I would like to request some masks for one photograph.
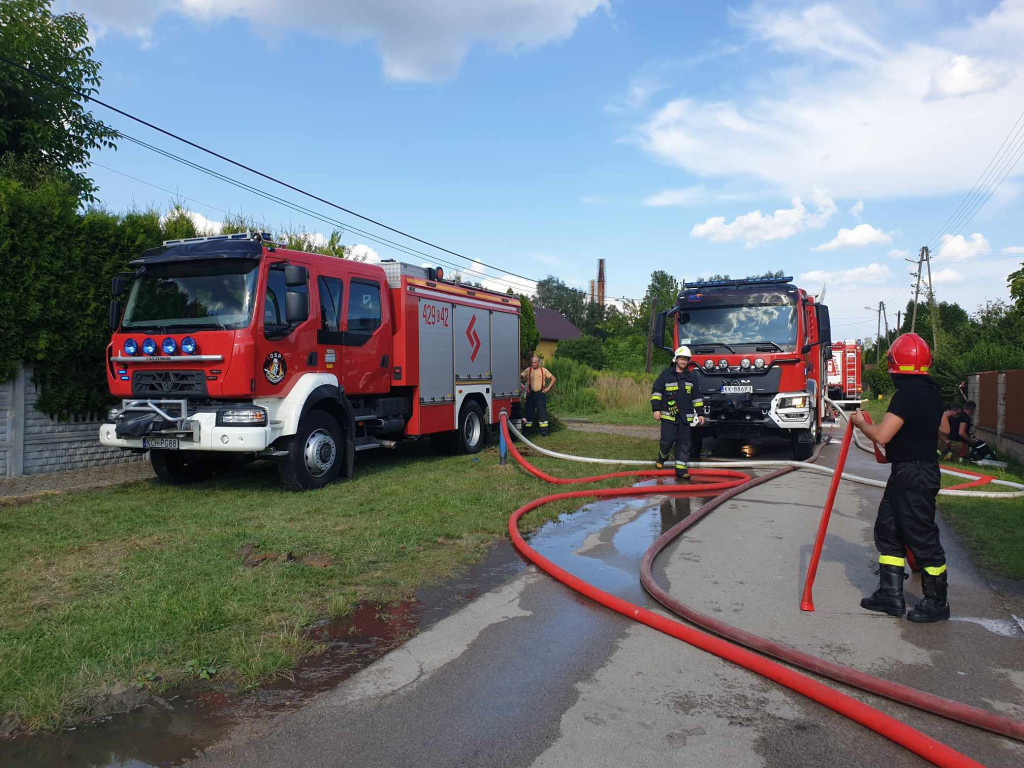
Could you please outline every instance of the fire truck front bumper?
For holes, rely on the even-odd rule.
[[[110,416],[99,428],[99,442],[105,446],[138,451],[153,449],[250,453],[265,451],[275,437],[266,410],[250,404],[230,405],[212,409],[201,409],[189,414],[187,401],[137,401],[124,401],[122,408],[112,410]]]

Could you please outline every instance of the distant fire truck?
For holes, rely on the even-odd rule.
[[[674,307],[657,315],[653,343],[663,346],[667,322],[671,321],[672,346],[688,345],[694,354],[690,366],[704,399],[705,434],[726,440],[776,436],[791,439],[795,459],[807,459],[821,438],[825,368],[831,338],[828,308],[815,302],[814,297],[791,283],[792,277],[762,279],[726,280],[685,284]]]
[[[848,340],[844,342],[833,342],[831,346],[832,353],[828,360],[828,390],[830,399],[841,405],[860,405],[862,393],[862,346],[859,340]]]
[[[356,451],[393,446],[398,439],[432,436],[443,445],[465,453],[479,452],[502,412],[519,415],[519,298],[445,281],[441,270],[388,261],[376,265],[283,249],[265,235],[246,234],[168,241],[131,262],[134,272],[113,279],[110,323],[114,333],[106,355],[110,392],[123,400],[99,429],[100,443],[133,451],[148,451],[157,476],[170,484],[201,480],[232,458],[247,455],[276,461],[284,487],[295,490],[321,487],[340,476],[352,476]]]

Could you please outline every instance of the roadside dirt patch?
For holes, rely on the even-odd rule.
[[[31,503],[51,495],[74,491],[80,491],[100,488],[152,479],[155,477],[148,461],[136,460],[124,463],[57,472],[0,479],[0,506],[18,505]]]
[[[563,424],[570,429],[576,431],[607,434],[657,440],[660,434],[660,428],[656,426],[626,425],[609,425],[580,420],[562,419]]]
[[[314,554],[298,557],[291,552],[268,552],[262,553],[258,551],[258,545],[248,543],[240,547],[237,554],[242,558],[242,566],[250,568],[256,568],[267,562],[296,562],[310,567],[329,568],[335,564],[330,556]]]

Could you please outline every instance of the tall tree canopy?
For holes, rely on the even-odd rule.
[[[561,279],[550,275],[537,283],[536,304],[541,307],[558,311],[578,327],[583,324],[586,310],[586,296],[583,290],[573,288],[565,284]]]

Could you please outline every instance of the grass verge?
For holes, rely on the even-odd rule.
[[[0,718],[13,715],[26,729],[55,728],[88,718],[96,701],[110,691],[132,686],[163,688],[201,678],[247,687],[286,671],[313,648],[304,630],[316,618],[345,615],[359,600],[390,601],[411,595],[419,585],[440,580],[479,556],[494,539],[505,534],[508,517],[516,507],[550,489],[513,466],[500,467],[494,446],[476,456],[436,457],[426,443],[380,453],[357,462],[357,478],[315,492],[292,494],[281,491],[273,467],[253,467],[188,489],[147,482],[52,497],[30,504],[0,508],[0,695]],[[651,450],[648,440],[562,430],[544,442],[556,450],[626,459]],[[586,475],[591,469],[539,457],[536,464],[554,473]],[[567,501],[531,516],[533,526],[576,505]]]

